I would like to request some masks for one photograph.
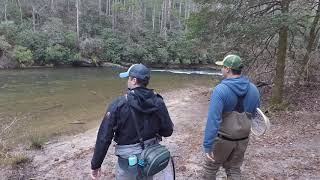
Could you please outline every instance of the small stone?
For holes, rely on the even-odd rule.
[[[311,154],[311,157],[314,158],[315,156],[315,154]]]
[[[320,124],[317,124],[315,128],[320,130]]]
[[[186,171],[186,166],[181,166],[180,168],[179,166],[179,171],[183,171],[182,172]]]
[[[59,158],[55,158],[54,161],[59,161]]]
[[[75,148],[75,145],[73,144],[70,145],[72,146],[70,147]]]

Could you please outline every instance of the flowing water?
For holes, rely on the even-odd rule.
[[[30,138],[39,137],[47,139],[54,136],[75,134],[97,126],[100,122],[105,112],[107,105],[118,96],[126,92],[127,80],[118,78],[118,74],[122,69],[104,68],[67,68],[57,69],[50,68],[46,69],[5,70],[0,71],[0,140],[5,141],[9,144],[14,144],[27,142]],[[189,71],[171,70],[171,72],[161,71],[153,71],[149,88],[155,89],[158,93],[162,93],[176,89],[191,86],[212,86],[217,77],[214,72],[196,71]]]

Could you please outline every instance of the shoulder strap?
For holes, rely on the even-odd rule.
[[[231,88],[227,85],[225,83],[225,86],[229,88],[237,97],[237,103],[233,111],[236,111],[240,113],[244,112],[244,101],[243,103],[245,96],[246,98],[246,96],[248,92],[248,90],[243,96],[239,96],[233,92]]]
[[[143,150],[145,149],[144,141],[140,131],[138,125],[136,117],[136,114],[134,110],[131,106],[131,104],[129,100],[130,99],[127,99],[129,103],[129,107],[133,121],[134,121],[135,127],[139,140],[139,142]]]
[[[235,108],[234,107],[234,111],[236,111],[240,113],[244,112],[244,106],[243,102],[244,98],[246,95],[246,94],[242,96],[238,96],[237,104]]]

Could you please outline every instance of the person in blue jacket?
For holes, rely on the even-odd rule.
[[[256,110],[260,105],[260,95],[256,86],[250,82],[248,78],[241,75],[241,71],[244,66],[240,57],[236,55],[228,55],[221,61],[217,61],[216,64],[222,66],[222,72],[224,79],[221,83],[216,86],[211,96],[207,122],[206,124],[203,145],[205,153],[204,174],[204,178],[212,180],[216,178],[216,174],[221,166],[225,168],[228,178],[229,179],[241,179],[241,172],[240,168],[243,162],[245,152],[248,144],[250,131],[250,116],[254,115]]]

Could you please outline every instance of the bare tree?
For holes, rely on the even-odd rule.
[[[116,21],[116,13],[114,5],[115,4],[115,0],[113,0],[112,7],[112,31],[114,32],[115,31]]]
[[[277,54],[276,65],[276,69],[275,86],[273,87],[272,100],[273,104],[278,104],[282,103],[283,94],[284,88],[284,80],[285,70],[286,58],[288,42],[288,25],[284,25],[280,28],[279,33],[278,50]],[[288,13],[289,11],[290,0],[282,0],[281,3],[281,13],[284,14]]]
[[[54,10],[54,0],[51,0],[51,10]]]
[[[80,35],[79,22],[80,8],[80,0],[76,0],[76,24],[77,28],[76,26],[77,32],[77,37],[78,43],[80,39]]]
[[[23,18],[22,20],[23,17],[22,16],[22,9],[20,0],[17,0],[17,4],[19,8],[20,16],[20,20],[22,23]]]
[[[189,3],[189,0],[185,0],[184,7],[184,18],[185,22],[186,22],[188,18]],[[185,23],[185,29],[187,32],[187,24]]]
[[[33,28],[33,32],[36,32],[36,14],[35,16],[36,12],[36,9],[34,5],[32,5],[32,16]]]
[[[5,1],[4,13],[4,17],[6,24],[8,20],[7,17],[7,10],[8,0]]]
[[[69,14],[70,10],[70,0],[67,0],[67,11]]]
[[[179,27],[181,27],[181,17],[182,9],[182,5],[181,0],[179,0],[179,18],[178,19]]]
[[[319,30],[319,28],[317,29],[320,17],[320,0],[316,2],[317,6],[317,8],[315,16],[314,16],[307,40],[307,44],[306,51],[302,60],[300,63],[300,67],[304,67],[299,69],[297,81],[296,83],[299,84],[302,79],[308,80],[310,75],[309,73],[310,57],[311,54],[314,49],[315,45],[316,45],[316,41]]]
[[[156,8],[156,4],[157,3],[153,2],[153,6],[152,17],[152,29],[153,33],[155,29],[155,22]]]
[[[171,0],[168,0],[167,16],[168,21],[169,25],[168,27],[167,25],[167,29],[169,27],[170,30],[172,26],[171,21],[171,16],[172,2]]]
[[[100,20],[100,16],[102,15],[102,9],[101,0],[98,0],[98,8],[99,14],[99,18]]]

